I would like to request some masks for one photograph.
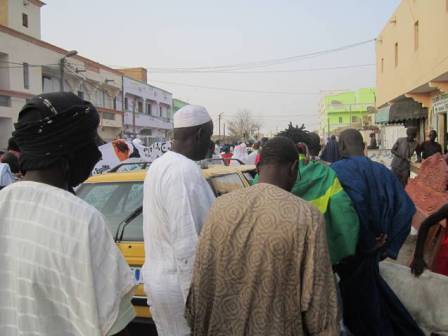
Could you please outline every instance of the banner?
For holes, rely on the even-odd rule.
[[[102,159],[97,163],[92,172],[92,175],[103,174],[126,160],[131,158],[140,159],[145,162],[151,162],[166,153],[171,147],[171,142],[157,142],[148,147],[144,146],[141,142],[137,140],[131,141],[119,139],[98,147],[102,154]]]

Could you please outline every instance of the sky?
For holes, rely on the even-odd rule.
[[[76,49],[79,54],[111,67],[131,67],[140,66],[148,68],[148,83],[173,92],[174,97],[207,107],[216,124],[221,112],[223,124],[234,118],[238,111],[247,110],[262,124],[262,132],[269,134],[286,128],[289,122],[305,125],[310,131],[319,129],[319,100],[330,90],[346,90],[375,86],[375,54],[374,41],[347,49],[308,57],[297,57],[272,66],[262,63],[253,68],[248,63],[279,59],[335,49],[376,38],[398,5],[400,0],[201,0],[75,0],[44,0],[48,4],[42,8],[42,39],[69,50]],[[213,67],[234,64],[245,64],[236,71],[202,73],[180,73],[173,68]]]

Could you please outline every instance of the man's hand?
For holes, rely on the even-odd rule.
[[[427,269],[427,265],[423,258],[424,257],[414,257],[414,259],[411,265],[411,273],[412,273],[417,277],[419,277],[424,271],[426,267]]]
[[[387,242],[387,238],[388,238],[387,234],[383,233],[382,233],[374,239],[376,240],[375,245],[375,246],[366,253],[373,253],[379,251],[384,247]],[[384,254],[383,252],[380,258],[385,259]],[[387,251],[385,254],[387,255]],[[384,252],[386,251],[382,251]]]

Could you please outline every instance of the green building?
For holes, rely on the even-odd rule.
[[[324,136],[337,133],[346,128],[352,128],[361,129],[374,124],[375,100],[375,88],[362,88],[355,91],[340,92],[335,94],[325,96],[322,100],[320,105],[321,113],[320,133]]]

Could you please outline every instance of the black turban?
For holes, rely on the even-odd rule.
[[[20,111],[13,136],[21,152],[20,162],[21,170],[25,172],[31,170],[41,170],[52,166],[64,159],[68,162],[70,171],[70,185],[75,186],[88,176],[78,176],[85,175],[87,170],[99,160],[101,156],[95,143],[99,121],[98,112],[92,104],[71,93],[62,92],[37,95],[30,99]]]

